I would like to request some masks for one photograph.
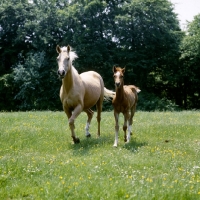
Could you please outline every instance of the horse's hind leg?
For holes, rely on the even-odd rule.
[[[90,137],[92,135],[89,133],[89,129],[92,118],[94,113],[91,109],[88,109],[83,111],[87,112],[86,113],[88,117],[88,118],[85,128],[86,133],[86,137]]]
[[[131,109],[131,115],[127,125],[128,125],[128,134],[129,132],[131,136],[132,134],[132,129],[133,119],[136,109],[136,105],[135,103]]]
[[[97,116],[98,128],[97,137],[100,137],[100,128],[101,114],[102,110],[103,96],[101,97],[100,98],[97,102],[96,106],[97,110]]]

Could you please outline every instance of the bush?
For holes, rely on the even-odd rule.
[[[179,106],[175,104],[175,103],[170,100],[169,100],[166,98],[160,98],[157,96],[156,95],[145,92],[142,92],[138,94],[139,98],[137,108],[137,110],[148,111],[178,111],[180,110]]]
[[[47,59],[45,57],[45,52],[38,52],[36,53],[30,53],[27,57],[23,63],[19,63],[13,68],[14,80],[15,84],[18,86],[19,90],[15,96],[15,99],[19,99],[21,103],[17,106],[19,110],[54,110],[61,109],[61,105],[59,97],[59,91],[60,87],[59,85],[59,81],[55,81],[57,77],[56,73],[50,68],[51,66]]]

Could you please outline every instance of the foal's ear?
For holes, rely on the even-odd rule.
[[[61,53],[61,49],[59,45],[57,45],[56,48],[57,53]]]
[[[70,51],[70,46],[68,44],[67,49],[68,54]]]
[[[125,66],[122,70],[123,75],[125,72]]]
[[[114,74],[117,70],[116,71],[116,66],[114,64],[113,68],[113,72]]]

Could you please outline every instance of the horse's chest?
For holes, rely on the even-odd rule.
[[[118,113],[122,112],[123,113],[127,111],[128,111],[129,107],[127,102],[113,101],[113,106],[116,112],[117,110]]]
[[[73,95],[69,93],[70,94],[66,94],[63,99],[63,102],[62,103],[66,106],[72,109],[76,107],[77,105],[81,103],[81,101],[78,95],[74,94]]]

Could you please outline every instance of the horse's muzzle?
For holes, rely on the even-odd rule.
[[[120,82],[115,82],[115,86],[117,87],[120,87]]]
[[[57,73],[61,78],[64,78],[65,74],[65,70],[58,70]]]

